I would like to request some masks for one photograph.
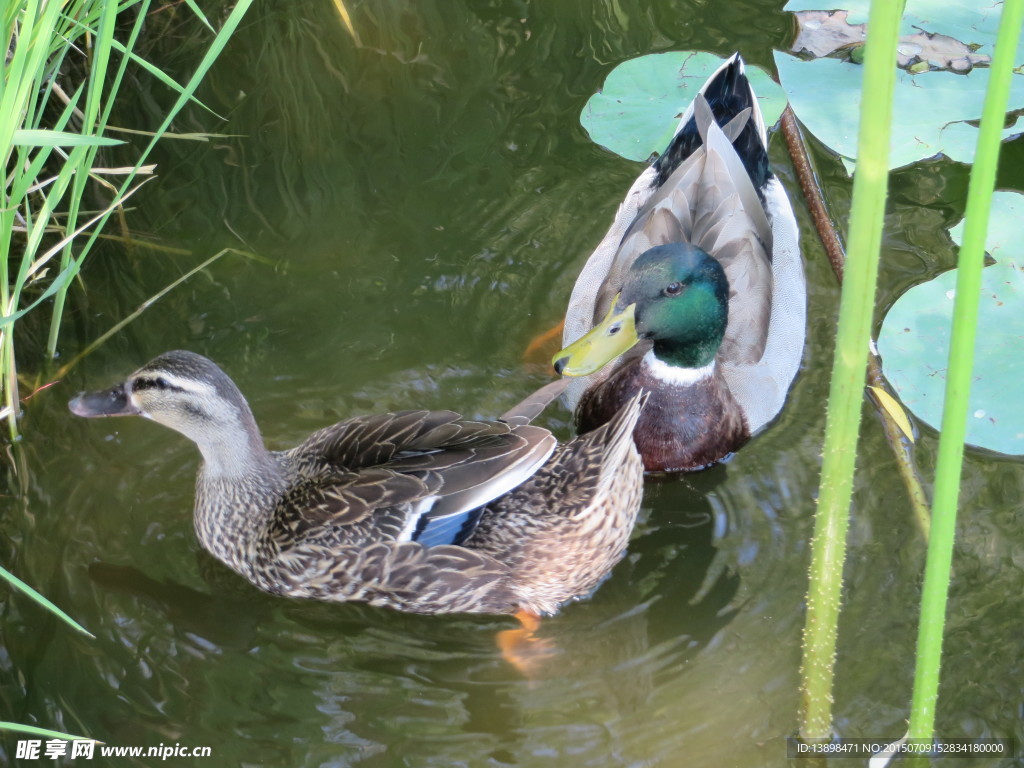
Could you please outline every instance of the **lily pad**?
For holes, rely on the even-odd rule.
[[[627,159],[645,161],[660,154],[668,145],[675,132],[682,114],[706,80],[724,61],[710,53],[690,52],[669,52],[642,56],[621,63],[609,74],[601,91],[590,98],[581,115],[581,123],[594,142]],[[764,71],[747,65],[746,72],[764,115],[766,125],[775,124],[786,105],[786,99],[779,85]]]
[[[991,69],[977,67],[967,74],[938,71],[915,74],[899,71],[895,86],[890,168],[898,168],[941,153],[956,161],[969,163],[973,161],[978,129],[968,121],[979,119]],[[782,85],[798,118],[823,143],[842,156],[855,160],[863,66],[828,58],[805,61],[777,52],[775,58]],[[1014,74],[1008,109],[1017,110],[1024,109],[1024,75]],[[1004,138],[1021,133],[1022,129],[1015,124],[1003,131]]]
[[[850,24],[847,10],[822,11],[818,10],[798,11],[794,14],[797,24],[797,36],[789,49],[796,54],[808,54],[817,57],[827,56],[837,52],[849,52],[849,57],[860,63],[855,54],[865,42],[866,24]],[[946,35],[918,31],[901,37],[897,47],[897,66],[914,72],[929,71],[932,67],[959,72],[968,72],[977,64],[989,65],[991,61],[990,55],[977,53],[972,45]]]
[[[984,269],[968,422],[967,443],[1009,455],[1024,454],[1024,398],[1017,396],[1024,373],[1024,246],[1019,235],[1019,223],[1024,214],[1024,194],[997,191],[994,198],[987,239],[988,249],[996,263]],[[884,372],[906,406],[921,419],[936,429],[940,428],[956,276],[954,269],[903,293],[886,315],[877,341]],[[959,244],[962,234],[962,223],[950,232]]]
[[[986,0],[907,0],[900,28],[900,35],[909,35],[923,30],[929,33],[946,35],[976,48],[976,52],[991,56],[1003,4]],[[843,10],[848,11],[847,23],[854,25],[867,22],[870,0],[845,0],[841,5]],[[790,0],[783,9],[792,12],[835,9],[836,5],[818,0]]]

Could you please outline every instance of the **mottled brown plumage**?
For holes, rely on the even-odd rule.
[[[545,386],[498,421],[468,420],[451,411],[409,411],[351,418],[319,431],[291,451],[267,452],[247,402],[232,381],[212,362],[188,351],[162,354],[113,389],[74,398],[70,410],[81,416],[143,415],[181,432],[197,443],[204,457],[197,478],[195,529],[201,545],[256,586],[275,594],[334,601],[360,601],[418,613],[554,611],[561,603],[589,592],[622,556],[639,506],[643,472],[630,436],[643,401],[636,396],[607,426],[559,447],[550,432],[527,423],[565,388],[561,381]]]
[[[642,497],[642,463],[631,438],[639,408],[646,400],[634,399],[603,425],[559,448],[531,480],[489,504],[465,546],[498,559],[509,569],[511,579],[521,593],[530,595],[530,604],[522,606],[532,613],[553,613],[561,603],[591,593],[625,553]]]

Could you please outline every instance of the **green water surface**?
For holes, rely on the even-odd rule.
[[[559,321],[576,275],[641,167],[592,145],[578,123],[580,110],[614,65],[631,56],[671,49],[739,50],[751,63],[771,67],[771,49],[787,45],[792,23],[776,3],[399,0],[347,2],[359,40],[347,33],[330,1],[257,3],[200,94],[226,122],[191,107],[176,128],[225,134],[204,144],[166,141],[157,153],[159,179],[135,197],[126,222],[135,235],[188,253],[111,244],[94,255],[72,295],[60,350],[65,360],[170,281],[227,245],[255,253],[258,260],[230,254],[178,289],[25,406],[24,439],[9,451],[0,562],[53,599],[97,636],[80,637],[17,594],[0,604],[0,718],[83,734],[113,745],[210,746],[211,759],[112,759],[111,765],[302,766],[772,766],[787,764],[785,738],[797,728],[799,644],[838,290],[803,205],[781,137],[772,141],[771,157],[798,210],[809,283],[809,330],[803,368],[780,419],[729,462],[702,474],[649,482],[630,553],[591,599],[568,606],[539,630],[555,654],[531,680],[500,658],[494,635],[515,625],[502,617],[419,617],[355,605],[323,605],[264,596],[197,549],[190,516],[197,452],[186,440],[149,422],[75,420],[65,406],[75,391],[107,385],[165,349],[187,348],[217,359],[246,393],[271,448],[287,447],[320,426],[360,413],[424,406],[493,417],[549,378],[546,366],[522,360],[531,337]],[[1022,462],[968,451],[938,721],[940,736],[1024,737]],[[849,737],[894,738],[905,732],[924,546],[876,417],[866,408],[851,525],[835,697],[837,732]],[[907,287],[951,266],[956,253],[944,230],[962,215],[967,170],[936,160],[895,175],[884,246],[878,316]],[[189,73],[203,47],[202,30],[183,12],[161,20],[152,55],[173,71]],[[172,95],[143,77],[117,115],[123,125],[153,126]],[[837,162],[819,153],[819,170],[836,216],[846,220],[850,185]],[[937,435],[923,427],[916,460],[925,479],[932,474]],[[1003,183],[1020,183],[1020,148],[1010,147]],[[568,437],[569,415],[554,407],[540,421]],[[14,763],[15,738],[3,737],[4,756]]]

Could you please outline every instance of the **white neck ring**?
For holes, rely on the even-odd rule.
[[[689,386],[708,378],[714,374],[716,364],[714,360],[706,366],[695,368],[689,368],[670,365],[656,357],[653,350],[649,350],[643,358],[643,364],[653,376],[664,383],[680,386]]]

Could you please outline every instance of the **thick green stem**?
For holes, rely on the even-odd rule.
[[[1024,18],[1024,0],[1005,0],[980,127],[976,156],[970,178],[963,241],[959,257],[952,331],[932,511],[932,531],[926,560],[909,736],[914,739],[931,739],[933,734],[941,659],[942,644],[968,408],[984,256],[985,239],[1017,44]]]
[[[854,181],[848,253],[841,295],[837,341],[828,404],[822,474],[812,551],[802,670],[802,706],[800,734],[805,738],[831,737],[834,664],[847,527],[870,334],[888,178],[889,137],[896,70],[896,46],[903,3],[872,0],[865,51],[857,164]]]

